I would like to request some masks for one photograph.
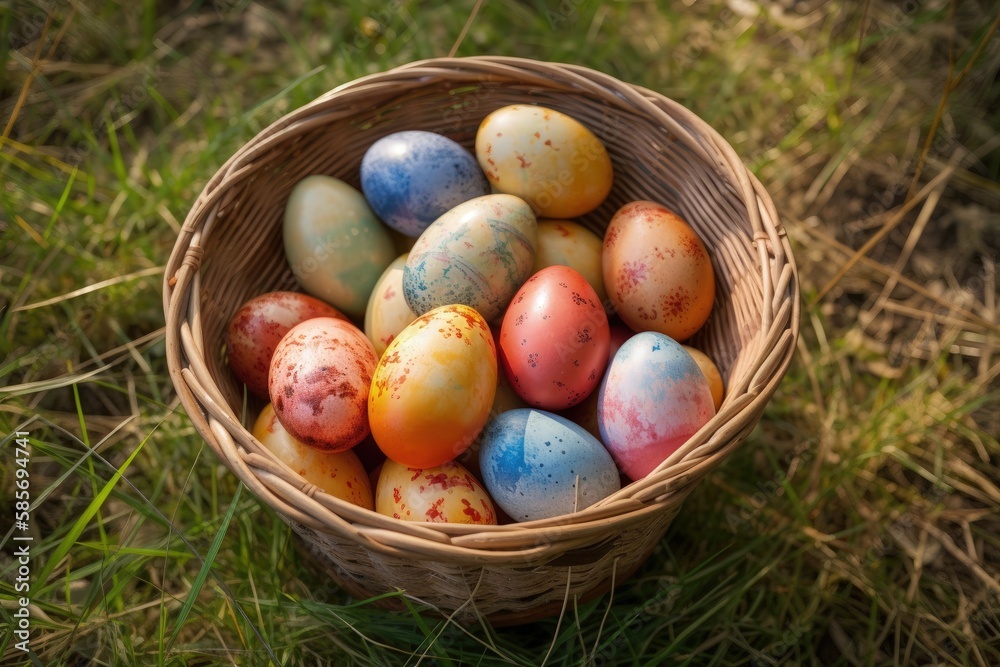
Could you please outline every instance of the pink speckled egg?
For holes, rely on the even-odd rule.
[[[417,315],[407,306],[402,287],[403,269],[409,254],[403,254],[391,263],[379,279],[369,299],[366,311],[364,325],[365,332],[373,344],[377,355],[381,356],[392,341]]]
[[[602,261],[604,280],[610,301],[623,322],[635,331],[657,331],[683,342],[700,329],[710,315],[714,301],[715,280],[710,258],[702,241],[694,230],[680,217],[660,204],[647,201],[636,201],[623,206],[614,214],[605,234]]]
[[[531,406],[552,410],[560,410],[576,404],[588,396],[598,386],[607,363],[610,338],[607,316],[593,288],[580,273],[567,266],[555,265],[543,269],[531,277],[515,295],[503,319],[500,337],[500,360],[511,387]]]
[[[228,362],[236,377],[245,384],[251,393],[261,398],[268,399],[268,375],[271,359],[278,343],[288,330],[303,321],[318,317],[331,317],[346,320],[346,316],[335,308],[317,298],[296,292],[278,291],[260,295],[249,300],[239,308],[229,323],[226,334],[226,347]]]
[[[379,474],[375,497],[375,508],[378,513],[406,521],[441,523],[454,523],[492,525],[497,524],[497,515],[492,501],[482,484],[462,466],[450,461],[438,466],[423,469],[404,466],[389,459],[385,461]]]
[[[272,405],[268,404],[261,412],[254,425],[252,432],[255,438],[277,458],[309,482],[331,495],[369,510],[374,510],[374,500],[370,479],[354,449],[338,452],[324,452],[308,446],[291,436],[278,420]]]
[[[371,343],[359,329],[348,322],[331,318],[316,318],[300,323],[287,332],[277,346],[270,365],[269,382],[270,397],[279,420],[292,436],[312,447],[327,451],[343,451],[360,443],[370,432],[367,414],[367,398],[377,359]]]
[[[502,107],[488,115],[482,122],[477,132],[475,146],[476,157],[491,184],[497,191],[518,196],[527,201],[538,216],[564,219],[577,217],[595,209],[609,194],[613,180],[612,162],[604,145],[592,131],[574,118],[549,108],[519,104]]]
[[[598,398],[598,423],[602,440],[620,469],[632,480],[641,479],[652,471],[714,416],[715,409],[708,381],[690,354],[678,343],[666,335],[656,332],[642,332],[630,338],[621,346],[606,373]]]

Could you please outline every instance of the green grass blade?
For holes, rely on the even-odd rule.
[[[177,638],[199,595],[211,571],[212,566],[220,549],[230,523],[235,515],[241,493],[244,486],[241,482],[237,487],[229,507],[216,534],[194,582],[178,615],[174,629],[165,650],[169,652]]]

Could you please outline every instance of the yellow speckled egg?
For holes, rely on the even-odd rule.
[[[269,403],[263,408],[255,423],[251,434],[279,459],[309,482],[331,495],[370,510],[375,508],[370,478],[353,450],[338,452],[325,452],[309,447],[289,434],[277,419],[273,406]]]
[[[497,517],[493,502],[480,482],[462,466],[454,462],[447,462],[439,466],[421,469],[405,466],[388,459],[384,464],[379,475],[375,496],[376,512],[406,521],[422,522],[496,525]]]
[[[496,191],[518,196],[528,202],[539,217],[573,218],[594,210],[607,196],[611,189],[613,178],[612,164],[605,146],[588,128],[572,117],[548,108],[529,105],[510,105],[494,111],[483,120],[477,132],[475,146],[477,160]]]
[[[690,346],[684,345],[684,349],[690,354],[706,377],[708,381],[716,411],[718,411],[724,397],[724,383],[720,372],[712,359],[703,352]]]
[[[373,344],[377,355],[381,356],[392,341],[417,315],[408,307],[403,291],[403,268],[409,254],[403,254],[391,263],[376,284],[369,299],[365,315],[364,328],[366,334]]]
[[[298,182],[290,194],[284,214],[283,239],[286,258],[295,276],[306,291],[357,319],[363,317],[371,290],[385,269],[397,255],[392,239],[387,229],[376,217],[361,192],[339,179],[322,175],[311,175]]]
[[[486,423],[495,395],[497,383],[497,359],[494,341],[487,323],[474,308],[457,304],[434,309],[412,321],[390,344],[376,366],[368,399],[368,415],[373,437],[387,457],[401,464],[417,468],[433,467],[455,458],[467,448]]]
[[[602,304],[606,303],[607,299],[602,270],[602,255],[603,241],[599,236],[572,220],[542,219],[538,221],[534,274],[547,266],[560,265],[568,266],[579,272],[595,290]]]

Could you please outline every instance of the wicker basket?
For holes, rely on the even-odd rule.
[[[795,345],[799,315],[797,279],[789,247],[770,197],[733,150],[712,128],[680,105],[656,93],[582,67],[511,58],[483,57],[422,61],[347,83],[275,122],[242,147],[211,179],[188,215],[167,265],[164,292],[168,360],[172,381],[196,428],[227,467],[288,522],[335,581],[354,595],[366,597],[397,590],[458,619],[488,618],[498,624],[523,622],[558,612],[568,600],[598,595],[631,575],[647,558],[696,484],[739,444],[754,427],[788,367]],[[360,162],[367,147],[383,135],[418,128],[445,134],[471,149],[479,122],[491,111],[511,103],[536,103],[570,114],[591,128],[609,148],[616,180],[608,200],[579,221],[601,235],[614,210],[630,200],[652,199],[676,210],[698,231],[711,253],[717,279],[715,307],[709,321],[691,342],[714,358],[726,382],[727,395],[718,415],[653,473],[583,511],[546,520],[499,526],[407,523],[377,514],[321,493],[263,450],[242,421],[244,392],[224,362],[224,331],[235,310],[250,297],[270,290],[298,288],[282,251],[281,222],[286,199],[297,180],[314,173],[334,175],[358,187]],[[250,423],[262,404],[252,399],[247,412]]]

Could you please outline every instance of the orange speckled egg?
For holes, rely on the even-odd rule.
[[[684,345],[684,349],[691,355],[705,376],[709,383],[715,408],[717,412],[724,397],[724,383],[720,372],[712,359],[703,352],[690,346]]]
[[[373,437],[386,456],[399,463],[416,468],[434,467],[455,458],[467,448],[486,423],[494,399],[497,383],[497,356],[491,332],[484,318],[472,307],[457,304],[436,308],[417,318],[394,339],[380,359],[374,373],[368,401],[368,413]]]
[[[572,117],[548,108],[529,105],[510,105],[494,111],[483,120],[477,132],[475,146],[476,157],[491,184],[499,192],[515,195],[527,201],[538,216],[564,219],[580,216],[596,208],[610,194],[613,178],[612,163],[605,147],[592,131]]]
[[[257,296],[249,300],[239,308],[229,323],[226,334],[226,346],[228,362],[236,377],[246,384],[248,391],[261,398],[268,399],[268,375],[271,359],[278,343],[288,330],[305,320],[317,317],[329,317],[347,319],[340,311],[317,298],[300,293],[287,291],[276,291]]]
[[[701,238],[683,219],[662,205],[648,201],[636,201],[623,206],[614,214],[605,234],[602,262],[604,279],[609,298],[617,313],[625,324],[636,332],[655,331],[665,334],[678,341],[685,340],[698,331],[710,315],[714,301],[715,280],[710,258]]]
[[[368,435],[367,404],[369,388],[377,360],[373,347],[363,332],[349,322],[330,318],[314,318],[301,323],[290,329],[278,344],[271,362],[269,377],[270,398],[281,424],[296,438],[311,447],[328,451],[341,451],[355,446]]]
[[[563,265],[571,267],[580,273],[594,289],[602,305],[607,299],[602,270],[602,239],[582,225],[570,220],[542,219],[538,223],[534,273],[553,265]]]
[[[268,403],[258,416],[252,431],[255,438],[276,457],[305,479],[328,494],[370,510],[374,510],[374,501],[370,479],[354,450],[338,452],[323,452],[308,446],[291,436],[278,420],[272,405]]]
[[[404,267],[409,253],[402,255],[392,262],[377,282],[368,302],[364,324],[365,332],[373,344],[377,355],[381,356],[398,333],[417,317],[406,303],[402,285]]]
[[[497,516],[492,500],[480,482],[461,465],[450,461],[438,466],[422,469],[405,466],[388,459],[383,465],[378,480],[375,496],[375,511],[404,521],[493,525],[497,524]]]

